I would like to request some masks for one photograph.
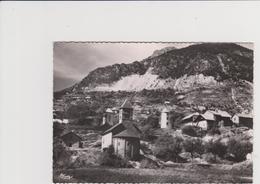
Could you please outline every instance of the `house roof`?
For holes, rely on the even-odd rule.
[[[113,136],[128,137],[133,137],[140,138],[141,132],[139,128],[131,121],[127,120],[126,120],[121,123],[119,123],[110,128],[103,133],[104,136],[106,134],[112,132]]]
[[[117,111],[119,109],[117,107],[113,107],[112,110],[113,111]]]
[[[132,106],[128,99],[125,99],[125,100],[121,106],[120,108],[127,108],[132,109]]]
[[[181,119],[184,120],[188,119],[194,116],[198,116],[200,114],[197,112],[190,114],[186,116],[183,118]]]
[[[213,120],[214,121],[215,120],[214,113],[213,113],[210,111],[206,111],[205,113],[201,115],[205,120]]]
[[[82,138],[75,133],[73,132],[69,132],[64,134],[61,136],[61,138],[66,144],[73,143],[77,142],[82,141]]]
[[[107,107],[106,112],[110,113],[114,113],[113,112],[109,107],[108,109]]]
[[[140,138],[140,134],[128,129],[125,130],[113,136],[114,137],[127,137],[136,138]]]
[[[231,118],[232,117],[228,112],[219,110],[218,113],[223,117],[227,117]]]
[[[240,114],[235,114],[236,116],[246,118],[253,118],[253,115],[251,114],[246,114],[238,113]]]

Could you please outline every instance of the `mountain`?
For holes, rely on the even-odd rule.
[[[172,46],[170,47],[166,47],[162,49],[158,50],[155,50],[152,55],[148,57],[150,59],[158,56],[170,51],[173,50],[177,49],[177,48]]]
[[[243,112],[247,113],[253,111],[253,51],[236,44],[230,43],[205,43],[193,45],[180,49],[172,48],[174,49],[165,50],[158,55],[154,55],[141,61],[136,61],[129,64],[116,64],[109,66],[97,68],[89,73],[82,81],[67,89],[54,93],[54,99],[61,99],[53,104],[58,108],[71,113],[78,117],[85,113],[89,113],[96,114],[97,118],[101,116],[98,112],[102,112],[107,107],[119,107],[125,98],[130,98],[138,104],[134,106],[137,111],[136,116],[143,116],[141,112],[146,111],[159,113],[163,107],[165,101],[169,101],[176,115],[183,115],[194,111],[199,106],[204,106],[208,108],[217,108],[227,111],[232,114]],[[90,101],[86,100],[86,96],[92,97]]]
[[[77,90],[82,89],[89,91],[116,91],[120,90],[133,91],[139,91],[145,89],[152,89],[171,88],[181,90],[197,84],[208,85],[217,85],[227,79],[238,80],[244,80],[249,82],[253,82],[253,51],[233,43],[203,43],[179,49],[173,48],[163,50],[154,53],[162,53],[157,56],[155,55],[139,62],[138,61],[128,64],[117,64],[110,66],[98,68],[89,73],[77,86]]]

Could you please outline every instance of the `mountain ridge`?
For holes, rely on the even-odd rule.
[[[202,43],[178,49],[173,49],[154,57],[149,57],[140,61],[134,61],[133,63],[125,64],[126,63],[116,64],[98,68],[92,71],[80,82],[75,87],[79,90],[95,90],[95,88],[99,88],[105,86],[112,86],[117,82],[127,77],[132,76],[137,79],[149,74],[156,76],[155,82],[160,83],[160,80],[177,80],[185,76],[195,76],[202,75],[207,78],[213,77],[215,81],[220,82],[228,79],[239,80],[239,79],[251,82],[253,81],[253,51],[239,45],[231,43]],[[124,87],[119,89],[124,91]]]

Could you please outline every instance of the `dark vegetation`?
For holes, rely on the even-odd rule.
[[[233,154],[231,155],[235,155],[234,156],[235,161],[240,162],[246,159],[246,156],[247,154],[252,152],[253,150],[253,146],[250,142],[246,141],[241,141],[233,138],[229,140],[227,148],[227,152]]]
[[[125,168],[130,167],[130,164],[129,164],[127,159],[123,158],[122,158],[114,153],[114,149],[112,145],[107,148],[107,149],[102,152],[100,159],[100,165],[106,166],[115,167]]]
[[[191,138],[193,139],[186,139],[183,143],[183,147],[185,151],[190,153],[191,155],[192,160],[194,156],[194,154],[198,153],[196,154],[202,155],[204,153],[204,149],[205,149],[201,139]]]
[[[208,153],[212,153],[215,157],[213,158],[215,159],[211,161],[216,162],[217,158],[217,156],[221,157],[222,159],[227,152],[227,146],[225,145],[219,140],[213,141],[214,140],[210,141],[206,144],[205,148]]]
[[[206,132],[201,129],[200,127],[189,125],[182,127],[182,133],[193,137],[200,137],[204,136]]]
[[[175,137],[174,137],[171,135],[165,135],[160,137],[156,140],[155,145],[153,151],[154,155],[159,158],[166,161],[171,160],[177,162],[181,161],[181,159],[179,156],[179,154],[182,150],[182,146],[183,140],[182,138],[177,136]]]

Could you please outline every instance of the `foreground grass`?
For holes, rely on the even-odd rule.
[[[193,167],[186,168],[180,166],[180,167],[160,169],[143,169],[121,168],[113,168],[95,167],[79,169],[74,169],[54,171],[54,182],[86,182],[99,183],[103,182],[110,183],[125,183],[129,182],[148,183],[252,183],[252,176],[250,173],[240,174],[244,172],[237,173],[225,170],[216,166],[213,166],[209,168]],[[74,177],[70,180],[65,181],[58,179],[58,174],[63,173]]]

